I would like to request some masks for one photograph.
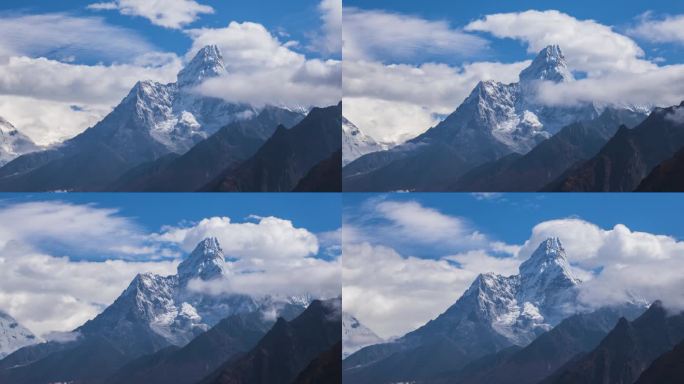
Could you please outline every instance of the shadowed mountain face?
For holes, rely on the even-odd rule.
[[[481,357],[492,354],[512,346],[524,346],[574,312],[578,280],[573,276],[560,240],[556,238],[550,238],[541,243],[536,251],[520,266],[519,274],[507,277],[489,273],[480,275],[456,303],[435,319],[395,341],[366,347],[343,360],[344,382],[358,384],[371,383],[375,384],[426,380],[446,372],[452,372]]]
[[[297,377],[291,384],[342,384],[342,368],[341,364],[342,358],[342,346],[340,341],[330,349],[322,353],[307,366]]]
[[[259,342],[256,347],[241,357],[227,362],[215,372],[200,382],[204,384],[289,384],[308,367],[314,370],[312,366],[321,355],[341,342],[341,298],[324,301],[314,301],[300,316],[289,322],[280,317],[274,326]]]
[[[643,179],[635,191],[639,192],[680,192],[684,191],[684,146],[672,157],[664,161],[654,168],[644,180]]]
[[[228,317],[206,332],[198,336],[185,346],[181,348],[173,347],[163,349],[156,353],[144,356],[129,363],[118,370],[106,383],[110,384],[163,384],[167,383],[182,384],[193,384],[212,372],[226,361],[253,348],[273,325],[275,321],[264,317],[264,313],[258,312],[239,314]],[[280,315],[287,319],[292,319],[301,313],[301,308],[291,308]]]
[[[221,76],[225,71],[221,54],[216,46],[207,46],[199,51],[193,60],[180,72],[176,83],[162,84],[150,81],[139,81],[115,109],[101,121],[77,136],[51,149],[26,154],[13,160],[0,169],[0,191],[51,191],[55,190],[86,191],[107,190],[111,184],[133,168],[145,163],[149,163],[168,155],[180,155],[230,123],[247,120],[256,116],[260,111],[246,104],[227,103],[220,99],[201,96],[191,91],[193,87],[203,80],[215,76]],[[251,132],[244,138],[236,139],[235,145],[249,140],[253,134],[259,139],[260,132]],[[159,176],[161,180],[152,180],[165,186],[166,178]],[[139,183],[134,183],[128,175],[125,180],[133,183],[130,187],[138,187]],[[247,152],[255,150],[249,145]],[[128,186],[125,182],[117,186]],[[275,125],[267,129],[274,130]],[[261,132],[262,136],[270,132]],[[144,171],[138,170],[138,176]]]
[[[183,155],[171,154],[150,163],[144,163],[127,172],[106,190],[127,191],[193,191],[197,190],[218,176],[224,169],[236,166],[254,154],[276,130],[278,125],[291,127],[298,123],[304,117],[298,113],[271,107],[265,107],[254,119],[232,122],[208,138],[200,142]]]
[[[341,129],[342,103],[335,106],[320,108],[314,108],[300,123],[288,130],[281,126],[276,131],[253,156],[234,168],[227,169],[214,181],[202,189],[206,191],[231,191],[235,192],[262,191],[274,191],[287,192],[292,191],[311,169],[321,162],[329,158],[341,148]]]
[[[671,157],[684,146],[684,119],[680,118],[684,111],[684,102],[679,106],[654,110],[646,120],[633,129],[621,128],[596,156],[561,176],[558,180],[548,185],[545,189],[556,191],[632,191],[636,189],[644,178],[657,166]]]
[[[461,370],[450,373],[426,382],[432,383],[487,384],[491,383],[504,384],[535,384],[549,375],[578,354],[587,352],[595,348],[614,326],[622,316],[632,319],[643,313],[643,307],[630,305],[618,308],[604,308],[591,313],[574,315],[564,320],[550,331],[541,335],[526,347],[520,349],[515,347],[506,349],[494,355],[486,356],[467,365]]]
[[[681,342],[671,350],[665,353],[656,359],[641,375],[635,384],[677,384],[681,382],[684,377],[684,342]]]
[[[684,339],[684,314],[670,316],[658,301],[650,307],[645,313],[632,322],[622,318],[615,327],[601,342],[594,350],[566,364],[542,383],[555,384],[586,383],[599,384],[634,383],[656,358],[670,350]]]
[[[449,190],[468,191],[537,191],[556,179],[564,172],[579,162],[586,160],[596,155],[615,133],[622,124],[632,128],[642,122],[647,116],[643,113],[626,110],[619,110],[608,108],[596,119],[584,122],[578,122],[565,127],[557,134],[542,142],[528,153],[524,155],[512,154],[491,163],[487,163],[468,172],[449,188]]]
[[[341,179],[341,172],[342,168],[341,164],[342,156],[341,150],[338,150],[328,158],[320,162],[311,169],[298,183],[292,192],[338,192],[342,190]]]

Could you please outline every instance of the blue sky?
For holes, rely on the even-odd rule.
[[[291,40],[306,42],[321,25],[320,14],[317,8],[320,1],[311,0],[278,1],[274,0],[244,1],[207,0],[198,2],[214,8],[214,14],[200,14],[198,20],[184,26],[185,29],[200,28],[224,28],[231,21],[243,22],[248,21],[260,23],[270,31],[286,33],[278,36],[284,41]],[[7,14],[24,14],[65,13],[77,17],[96,17],[104,19],[108,24],[125,28],[137,34],[161,51],[174,52],[180,56],[185,55],[193,41],[180,29],[164,28],[153,24],[145,18],[123,15],[115,11],[99,11],[87,9],[88,5],[97,2],[93,0],[78,0],[60,1],[38,0],[8,0],[0,3],[0,12]],[[83,62],[88,63],[97,62],[99,58],[79,58]],[[307,55],[311,57],[319,56],[318,52],[306,50]]]
[[[344,6],[366,9],[378,9],[416,16],[430,20],[443,20],[449,22],[452,28],[462,28],[470,22],[490,14],[527,11],[531,9],[543,11],[548,10],[558,10],[580,19],[592,19],[606,25],[613,26],[616,31],[623,32],[636,23],[639,17],[646,12],[651,12],[657,16],[671,15],[684,13],[684,2],[675,0],[644,1],[638,0],[619,1],[615,0],[604,1],[586,0],[560,1],[528,0],[504,1],[497,0],[461,1],[435,0],[431,1],[391,0],[344,0]],[[498,60],[506,62],[520,61],[533,57],[520,42],[509,39],[499,39],[480,33],[474,33],[489,39],[491,49],[478,55],[460,56],[451,55],[451,57],[428,55],[414,58],[408,62],[417,63],[433,61],[444,62],[454,65],[481,60]],[[684,52],[679,44],[651,44],[647,40],[636,38],[637,42],[645,49],[647,57],[652,56],[664,57],[671,63],[684,61]]]

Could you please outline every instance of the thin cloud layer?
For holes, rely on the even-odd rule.
[[[65,62],[70,62],[80,59],[89,59],[94,58],[111,62],[127,62],[138,56],[155,50],[153,45],[133,31],[108,24],[100,18],[94,17],[77,17],[61,13],[49,13],[45,14],[35,14],[3,15],[0,19],[0,28],[3,32],[0,36],[0,62],[11,56],[24,56],[39,57],[49,55],[53,59]],[[101,36],[108,36],[104,40]]]
[[[144,17],[149,20],[152,24],[167,28],[178,29],[197,20],[201,14],[210,14],[214,12],[213,8],[209,6],[201,4],[193,0],[114,0],[116,1],[94,3],[87,6],[88,9],[99,11],[116,10],[125,15]]]
[[[344,26],[343,31],[344,53],[345,60],[380,61],[390,63],[412,59],[421,54],[444,55],[459,55],[464,56],[480,53],[487,48],[488,42],[480,37],[472,35],[451,27],[447,21],[431,21],[419,17],[381,10],[364,10],[352,7],[345,7],[343,16]]]
[[[657,43],[673,43],[684,44],[684,15],[668,15],[661,18],[655,17],[651,12],[647,12],[639,17],[639,23],[634,27],[628,30],[628,34],[649,41]]]
[[[342,0],[322,0],[318,7],[322,23],[321,33],[314,36],[310,48],[325,54],[337,54],[341,53],[342,45]]]
[[[121,216],[118,210],[109,208],[102,208],[90,205],[80,205],[58,201],[40,201],[20,203],[4,201],[0,208],[0,222],[12,224],[0,226],[0,247],[9,248],[13,242],[26,245],[30,244],[37,251],[44,252],[47,248],[72,249],[80,249],[79,257],[89,253],[89,258],[98,258],[103,259],[114,256],[122,258],[140,255],[141,251],[147,250],[148,255],[155,252],[147,248],[145,232],[131,219]]]

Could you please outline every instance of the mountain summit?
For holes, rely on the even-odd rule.
[[[208,45],[199,50],[192,60],[178,73],[178,78],[177,83],[179,87],[187,87],[197,85],[206,79],[219,76],[226,73],[225,65],[221,51],[216,45]]]
[[[216,237],[212,237],[202,240],[185,260],[178,265],[178,274],[181,284],[185,283],[190,279],[195,278],[199,278],[203,280],[208,280],[222,276],[225,269],[225,261],[223,252]]]
[[[540,51],[529,67],[523,70],[519,76],[521,82],[527,82],[536,80],[551,81],[558,83],[574,80],[574,77],[568,68],[567,63],[559,45],[550,45]]]

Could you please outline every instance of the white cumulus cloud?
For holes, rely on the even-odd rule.
[[[124,15],[139,16],[148,19],[152,24],[168,28],[178,29],[197,20],[201,14],[210,14],[214,12],[213,8],[207,5],[201,4],[193,0],[117,0],[113,1],[94,3],[87,6],[88,9],[95,10],[117,10]]]
[[[193,40],[193,44],[188,54],[189,57],[206,45],[215,44],[221,49],[226,64],[227,74],[221,77],[206,80],[197,91],[207,96],[218,97],[231,102],[244,102],[256,105],[270,104],[293,107],[324,106],[337,104],[342,98],[341,83],[341,62],[334,60],[308,59],[305,55],[294,51],[288,42],[282,42],[261,24],[250,22],[231,22],[226,28],[200,28],[186,31]]]

